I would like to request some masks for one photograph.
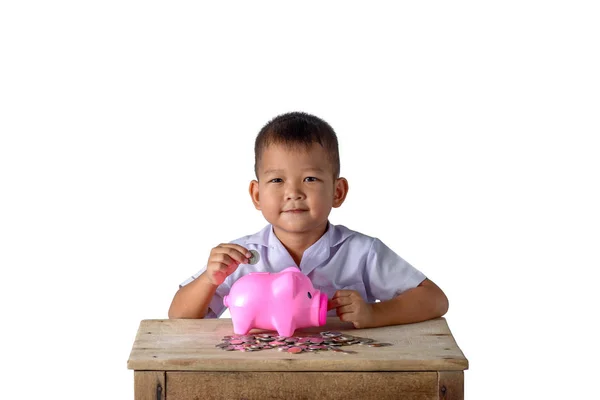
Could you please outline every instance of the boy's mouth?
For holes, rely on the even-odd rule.
[[[308,211],[309,210],[301,209],[292,209],[288,210],[285,210],[282,212],[287,213],[291,213],[293,214],[300,213]]]

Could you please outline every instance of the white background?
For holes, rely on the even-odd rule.
[[[350,181],[347,203],[331,213],[331,221],[379,238],[437,283],[451,299],[447,322],[471,366],[465,373],[466,399],[592,398],[597,395],[598,330],[591,327],[596,317],[599,228],[600,27],[598,7],[591,2],[419,2],[415,5],[297,3],[293,4],[250,2],[206,7],[190,2],[6,2],[0,5],[0,275],[3,397],[15,399],[42,397],[78,399],[133,398],[133,373],[125,367],[141,319],[165,318],[177,285],[202,267],[212,246],[258,231],[267,223],[251,204],[246,188],[253,177],[253,142],[261,126],[280,113],[299,110],[318,115],[335,127],[340,143],[342,175]]]

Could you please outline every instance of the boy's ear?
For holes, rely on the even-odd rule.
[[[252,201],[254,205],[257,210],[261,210],[260,206],[259,195],[259,185],[257,180],[252,180],[250,183],[249,189],[249,193],[251,197]]]
[[[340,207],[344,201],[347,195],[349,189],[348,182],[345,178],[338,178],[335,183],[333,207],[336,208]]]

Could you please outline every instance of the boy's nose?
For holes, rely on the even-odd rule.
[[[303,199],[305,196],[303,192],[296,186],[295,185],[291,185],[287,187],[286,192],[286,199],[290,200],[294,200]]]
[[[299,192],[295,192],[297,193],[291,193],[286,196],[287,200],[300,200],[304,199],[304,195]]]

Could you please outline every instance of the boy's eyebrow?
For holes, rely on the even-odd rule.
[[[282,173],[285,171],[282,169],[270,169],[263,172],[264,175],[273,173],[277,174]],[[325,172],[325,170],[321,168],[317,167],[310,167],[302,169],[303,172],[308,171]]]

